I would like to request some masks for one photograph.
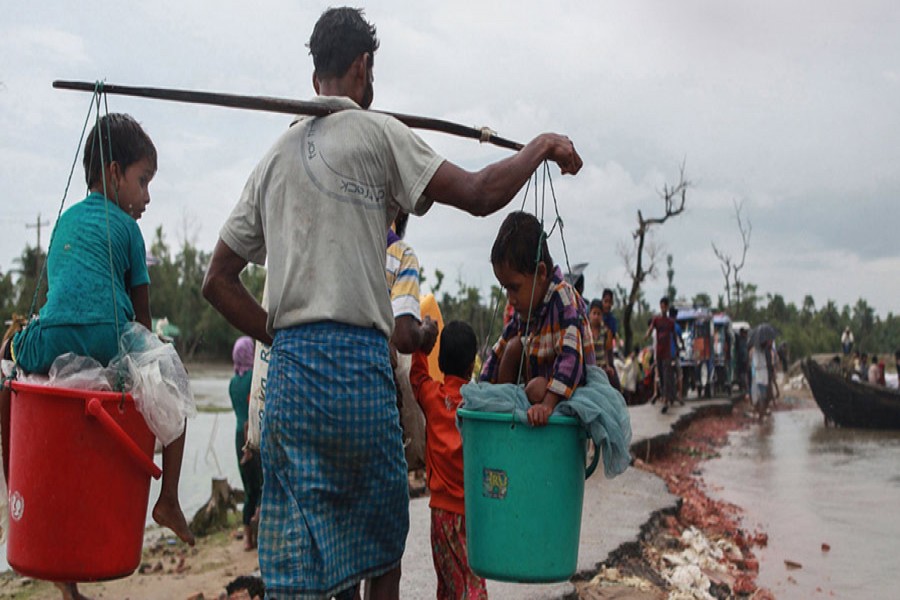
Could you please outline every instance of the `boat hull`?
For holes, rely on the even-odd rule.
[[[802,362],[803,371],[810,386],[814,399],[829,422],[842,427],[894,430],[900,429],[900,391],[866,383],[850,381],[838,374],[827,371],[822,366],[811,359]]]

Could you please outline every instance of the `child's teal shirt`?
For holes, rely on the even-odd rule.
[[[17,360],[27,371],[44,372],[55,357],[68,351],[92,356],[105,364],[113,357],[118,342],[114,325],[118,321],[119,332],[126,323],[136,318],[130,292],[134,287],[149,284],[144,241],[139,227],[133,218],[99,193],[91,193],[87,198],[68,209],[59,219],[52,235],[47,264],[48,291],[46,304],[41,308],[38,321],[34,321],[15,338],[13,349]],[[88,338],[102,335],[102,340]]]

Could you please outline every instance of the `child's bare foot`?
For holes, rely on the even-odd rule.
[[[195,545],[195,538],[189,527],[185,517],[178,502],[167,499],[161,496],[157,502],[153,510],[152,515],[155,522],[162,526],[170,529],[183,541],[191,546]]]
[[[55,587],[61,591],[63,600],[91,600],[86,596],[82,595],[79,591],[76,583],[66,582],[54,582]]]

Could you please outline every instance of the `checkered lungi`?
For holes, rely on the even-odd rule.
[[[355,585],[362,579],[375,577],[396,568],[402,556],[409,525],[407,472],[387,342],[382,332],[324,321],[278,331],[274,339],[268,377],[261,447],[264,476],[259,536],[259,560],[268,598],[288,599],[327,598]]]

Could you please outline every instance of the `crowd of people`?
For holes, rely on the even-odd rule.
[[[875,352],[871,356],[867,353],[854,349],[855,340],[851,328],[847,326],[841,336],[841,343],[842,357],[839,361],[841,371],[847,377],[854,381],[883,386],[887,386],[885,356],[890,356],[882,354],[880,358]],[[900,374],[900,348],[894,352],[895,372]]]

